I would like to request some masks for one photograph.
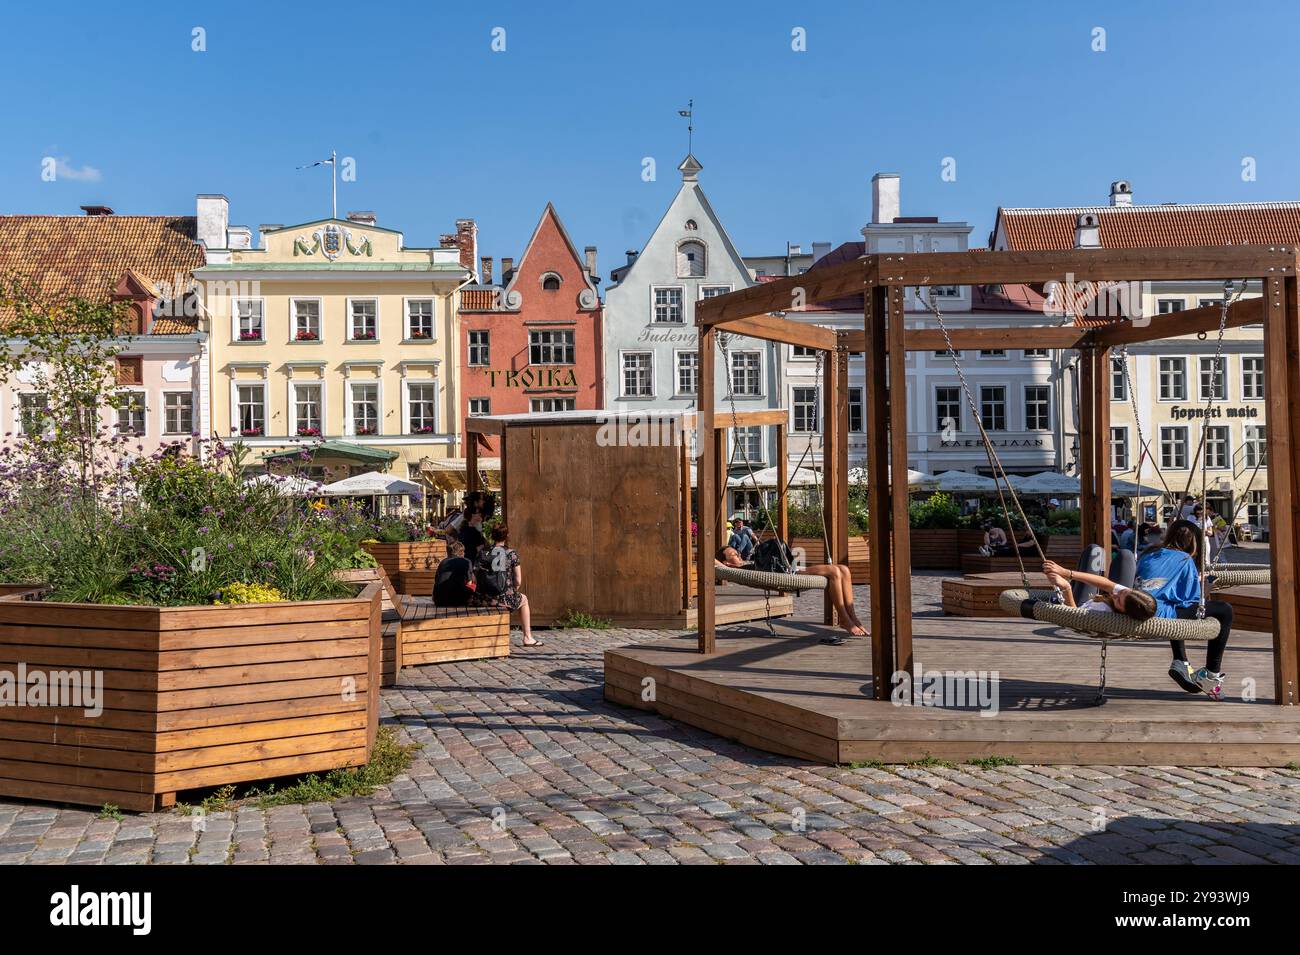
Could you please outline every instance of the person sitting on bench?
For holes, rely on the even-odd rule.
[[[818,564],[794,571],[798,575],[818,576],[826,578],[828,583],[827,592],[838,613],[841,627],[853,636],[865,636],[868,632],[855,613],[851,574],[848,567],[840,564]],[[724,566],[751,569],[755,566],[745,561],[734,547],[726,546],[719,550],[715,556],[715,562]]]
[[[445,607],[463,607],[468,605],[475,589],[475,578],[473,566],[464,554],[464,546],[454,538],[447,543],[447,556],[439,564],[436,570],[432,595],[435,605]]]

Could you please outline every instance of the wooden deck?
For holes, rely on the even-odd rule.
[[[1107,702],[1095,706],[1100,648],[1095,641],[1022,619],[947,618],[930,613],[914,616],[916,658],[926,671],[997,671],[997,714],[983,715],[975,708],[905,706],[867,698],[871,683],[869,642],[857,639],[837,648],[818,643],[821,625],[795,620],[777,622],[775,639],[750,626],[720,629],[716,656],[697,655],[694,635],[605,651],[606,698],[613,702],[648,710],[767,751],[828,763],[866,761],[907,762],[932,756],[957,761],[997,755],[1027,763],[1070,764],[1278,766],[1300,761],[1300,707],[1273,706],[1271,639],[1265,634],[1235,631],[1225,659],[1230,702],[1215,703],[1177,688],[1166,674],[1171,652],[1165,644],[1118,644],[1109,649]],[[1255,680],[1259,702],[1239,701],[1246,677]]]

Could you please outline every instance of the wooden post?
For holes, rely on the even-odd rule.
[[[467,431],[469,439],[466,446],[466,494],[479,490],[478,451],[477,433]]]
[[[844,504],[845,496],[838,467],[839,457],[839,443],[845,439],[839,431],[839,379],[835,351],[822,353],[821,407],[815,410],[820,415],[823,432],[822,451],[822,504],[824,560],[826,564],[837,563],[843,556],[837,552],[836,528],[838,524],[838,515]],[[827,625],[837,624],[834,605],[828,590],[823,592],[823,622]]]
[[[787,468],[788,452],[787,425],[783,423],[776,426],[777,455],[777,483],[778,503],[777,526],[773,529],[778,539],[785,543],[789,543],[788,501],[788,475]]]
[[[699,329],[698,390],[696,425],[696,439],[699,458],[697,466],[697,543],[696,558],[698,594],[697,603],[698,650],[701,654],[716,653],[715,612],[715,578],[713,572],[717,518],[716,457],[714,422],[715,416],[714,327],[706,326]]]
[[[507,480],[508,476],[507,463],[508,427],[503,428],[498,440],[499,448],[499,477],[500,489],[498,497],[498,502],[502,518],[506,523],[509,528],[507,488]]]
[[[905,339],[905,286],[890,286],[887,334],[890,400],[890,500],[892,511],[891,527],[893,536],[890,569],[892,580],[896,666],[899,670],[913,672],[911,579],[908,480],[908,446],[906,350]]]
[[[1300,626],[1300,587],[1297,576],[1297,561],[1300,551],[1297,541],[1295,455],[1300,454],[1297,416],[1300,400],[1295,371],[1300,359],[1300,329],[1295,308],[1295,278],[1265,277],[1262,282],[1264,301],[1264,321],[1266,424],[1271,579],[1270,585],[1274,624],[1274,677],[1278,704],[1295,705],[1300,676],[1297,672],[1297,630]]]
[[[866,391],[865,423],[868,443],[866,461],[868,475],[869,519],[868,539],[869,543],[870,616],[873,698],[880,701],[890,696],[892,675],[895,671],[893,633],[892,596],[890,581],[890,531],[891,509],[888,462],[889,444],[889,396],[885,380],[888,357],[886,335],[887,288],[871,284],[866,290],[864,309]]]
[[[712,433],[712,442],[714,449],[714,475],[715,481],[714,504],[716,511],[715,528],[718,542],[717,547],[724,546],[727,542],[726,524],[728,516],[726,484],[727,484],[727,439],[728,429],[715,427]],[[732,441],[737,440],[737,435],[732,434]]]
[[[1095,540],[1097,524],[1096,512],[1095,473],[1097,436],[1095,429],[1095,349],[1090,346],[1080,350],[1079,416],[1078,428],[1080,448],[1077,463],[1081,488],[1080,500],[1081,518],[1081,542],[1084,547],[1092,543],[1102,543]]]
[[[682,606],[684,610],[689,610],[692,600],[691,573],[692,560],[691,505],[691,491],[690,474],[691,460],[688,433],[680,427],[677,433],[680,441],[679,458],[681,472],[680,493],[681,524],[682,596]]]
[[[842,344],[835,352],[838,382],[838,403],[836,411],[837,425],[839,436],[837,469],[843,491],[835,525],[832,531],[836,554],[840,562],[847,566],[849,562],[848,508],[849,470],[849,423],[848,352]]]
[[[1112,532],[1110,516],[1111,490],[1110,445],[1110,411],[1109,376],[1110,352],[1108,348],[1099,347],[1094,350],[1094,394],[1095,456],[1094,477],[1096,504],[1096,517],[1095,522],[1097,541],[1109,555]]]

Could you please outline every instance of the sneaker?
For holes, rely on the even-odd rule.
[[[979,553],[983,556],[992,556],[992,552],[991,548],[986,545],[982,545],[979,549]]]
[[[1213,700],[1220,701],[1224,700],[1223,691],[1224,673],[1214,673],[1205,668],[1201,668],[1193,675],[1198,686]]]
[[[1196,680],[1196,675],[1188,662],[1175,659],[1171,663],[1168,672],[1170,676],[1181,688],[1190,693],[1196,693],[1201,691],[1202,687]]]

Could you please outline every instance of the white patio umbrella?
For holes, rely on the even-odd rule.
[[[779,473],[776,465],[753,472],[752,478],[748,473],[728,478],[728,487],[744,488],[742,487],[776,488]],[[820,482],[819,472],[808,465],[797,468],[792,464],[787,464],[786,470],[787,484],[791,487],[814,487]]]
[[[244,484],[273,485],[279,493],[285,496],[318,496],[323,494],[325,486],[319,482],[297,475],[291,475],[283,476],[266,473],[247,478]]]
[[[1111,483],[1111,491],[1112,497],[1130,498],[1139,496],[1139,490],[1142,497],[1159,497],[1163,493],[1156,481],[1144,482],[1139,489],[1139,485],[1135,482],[1129,481],[1124,479],[1112,478]]]
[[[958,470],[950,470],[936,474],[937,489],[941,491],[961,493],[996,493],[999,483],[990,478]]]
[[[1065,475],[1052,471],[1045,471],[1028,477],[1017,489],[1017,493],[1030,496],[1061,496],[1078,497],[1081,492],[1080,482],[1078,478]]]
[[[421,495],[424,491],[418,484],[379,472],[366,472],[326,485],[321,493],[331,496],[363,496],[406,495]]]
[[[908,469],[908,484],[909,490],[933,490],[937,488],[937,479],[934,475],[924,472]],[[850,483],[867,483],[867,470],[861,466],[849,468],[848,475]]]

